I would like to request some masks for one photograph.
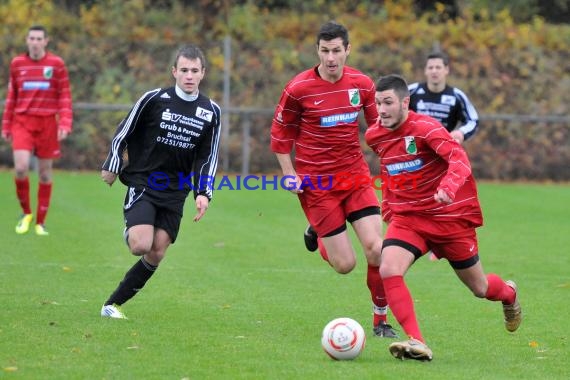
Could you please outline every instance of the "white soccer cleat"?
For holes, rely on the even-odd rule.
[[[121,310],[119,305],[113,304],[111,305],[103,305],[102,309],[101,310],[101,316],[104,317],[112,318],[117,319],[128,319],[125,314]]]
[[[522,320],[522,312],[520,304],[518,300],[518,293],[517,286],[514,281],[509,280],[505,283],[515,291],[515,300],[513,304],[509,305],[503,305],[504,320],[506,329],[510,332],[516,331],[520,325]]]
[[[395,358],[403,360],[408,359],[413,359],[423,361],[432,361],[433,355],[431,349],[424,343],[416,339],[411,338],[407,341],[401,342],[397,342],[390,344],[389,349],[390,352]]]

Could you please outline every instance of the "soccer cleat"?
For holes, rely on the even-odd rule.
[[[373,331],[375,336],[379,337],[390,338],[398,338],[398,336],[395,330],[391,325],[387,323],[382,321],[377,325],[373,327]]]
[[[119,305],[115,304],[111,304],[113,305],[103,305],[102,309],[101,310],[101,316],[104,317],[112,318],[117,319],[128,319],[124,313],[122,311]]]
[[[518,293],[516,283],[510,280],[509,280],[505,282],[509,286],[515,291],[515,300],[513,304],[507,305],[503,305],[504,320],[506,329],[510,332],[516,331],[520,325],[522,320],[522,312],[520,304],[518,300]]]
[[[389,345],[389,351],[395,358],[403,360],[408,359],[413,359],[423,361],[431,361],[433,357],[432,351],[427,345],[416,339],[411,338],[407,341],[401,342],[395,342]]]
[[[49,234],[44,225],[40,224],[36,224],[35,227],[35,231],[36,235],[41,236],[48,236]]]
[[[318,243],[317,239],[318,237],[316,233],[311,226],[309,224],[304,232],[304,239],[305,245],[308,251],[313,252],[317,250],[318,248]]]
[[[18,234],[24,234],[28,232],[31,223],[33,218],[33,214],[23,214],[17,224],[15,228],[15,232]]]

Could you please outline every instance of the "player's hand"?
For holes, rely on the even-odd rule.
[[[58,141],[61,141],[67,138],[69,134],[69,132],[65,130],[61,129],[58,129]]]
[[[284,184],[284,188],[291,192],[295,194],[303,193],[303,191],[301,187],[302,182],[300,178],[296,175],[286,175],[285,178]]]
[[[102,170],[101,172],[101,176],[102,180],[110,186],[114,183],[117,177],[117,174],[111,172],[106,170]]]
[[[207,210],[209,206],[209,200],[206,196],[202,195],[198,195],[195,201],[197,213],[192,221],[197,222],[203,217]]]
[[[451,204],[453,200],[449,196],[444,190],[440,189],[435,195],[434,193],[434,198],[436,202],[441,203]]]
[[[454,130],[450,132],[452,138],[460,144],[462,144],[464,141],[464,134],[459,130]]]
[[[12,135],[11,132],[7,131],[2,131],[1,134],[3,139],[8,142],[11,143],[12,139]]]

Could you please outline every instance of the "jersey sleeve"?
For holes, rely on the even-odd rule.
[[[58,128],[71,133],[72,127],[73,114],[72,109],[72,101],[69,77],[67,69],[62,59],[56,72],[58,79],[58,111],[59,119]]]
[[[127,144],[126,140],[136,127],[137,123],[145,109],[154,95],[158,93],[161,89],[155,89],[144,94],[135,104],[124,119],[119,124],[112,140],[110,150],[105,161],[102,166],[102,169],[119,175],[123,166],[123,154]]]
[[[370,79],[371,87],[366,91],[364,91],[363,104],[364,114],[368,127],[374,125],[378,120],[379,115],[376,107],[375,98],[375,92],[376,92],[374,83]]]
[[[11,135],[13,115],[16,103],[17,91],[17,82],[14,77],[15,73],[15,65],[13,60],[10,66],[10,76],[6,98],[5,103],[4,111],[2,119],[2,130],[3,134]]]
[[[194,183],[194,197],[204,194],[210,201],[213,196],[214,185],[218,162],[220,138],[221,136],[221,109],[215,102],[211,101],[215,117],[211,126],[200,142],[197,148],[194,163],[195,172]]]
[[[436,153],[438,155],[448,163],[448,167],[447,171],[441,180],[437,190],[444,190],[453,201],[459,188],[463,186],[466,180],[471,174],[471,166],[467,154],[461,145],[450,137],[448,132],[443,127],[435,129],[429,135],[427,142]]]
[[[473,136],[476,132],[479,126],[479,117],[477,112],[470,100],[463,91],[456,88],[455,87],[454,92],[460,106],[460,118],[462,125],[458,129],[463,133],[465,141],[466,140]]]
[[[295,142],[298,133],[301,113],[301,109],[299,101],[289,92],[288,87],[286,87],[281,96],[279,103],[276,108],[271,128],[271,150],[275,153],[281,153],[285,154],[290,153],[293,149]]]

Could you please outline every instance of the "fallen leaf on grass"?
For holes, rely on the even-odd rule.
[[[7,372],[14,372],[18,370],[18,368],[14,366],[10,366],[8,367],[4,367],[3,370]]]

